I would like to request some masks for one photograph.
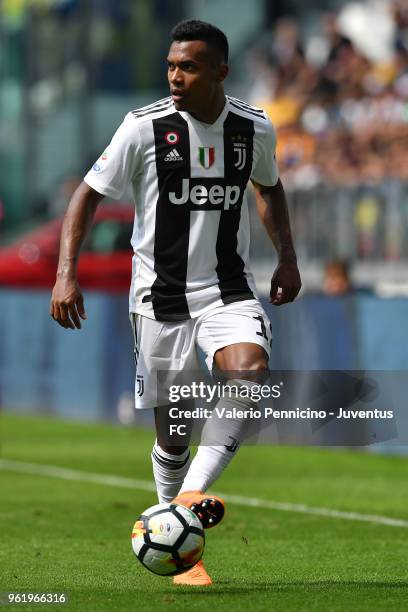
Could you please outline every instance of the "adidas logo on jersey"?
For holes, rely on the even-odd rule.
[[[164,161],[183,161],[183,158],[174,147],[164,158]]]
[[[229,210],[230,206],[233,206],[239,202],[241,194],[241,190],[239,186],[235,185],[226,185],[226,186],[214,184],[209,188],[203,185],[194,185],[190,190],[190,180],[184,177],[182,184],[181,195],[174,192],[169,192],[169,200],[172,204],[179,205],[185,204],[189,201],[194,205],[200,206],[208,203],[215,206],[223,205],[224,210]]]

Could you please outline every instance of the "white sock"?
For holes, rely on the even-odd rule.
[[[234,453],[228,453],[224,446],[200,446],[193,460],[179,492],[180,493],[187,491],[198,491],[205,492],[219,477],[234,455]]]
[[[245,436],[246,419],[220,419],[214,415],[212,419],[208,419],[203,428],[201,438],[201,443],[187,473],[179,493],[193,490],[204,492],[216,481],[235,455],[238,448]],[[255,402],[247,397],[240,397],[238,394],[234,396],[221,398],[216,406],[220,408],[243,410],[255,407]],[[254,383],[238,379],[228,381],[229,385],[237,384],[239,388],[243,386],[251,387]]]
[[[180,455],[173,455],[162,450],[156,440],[151,454],[154,478],[155,480],[158,498],[160,503],[168,503],[177,495],[189,468],[190,460],[190,453],[189,449]]]

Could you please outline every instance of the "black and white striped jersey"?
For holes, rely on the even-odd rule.
[[[96,191],[113,198],[121,198],[131,184],[136,206],[135,222],[132,243],[134,250],[132,280],[130,291],[130,310],[161,321],[182,320],[197,317],[215,306],[254,298],[256,290],[249,266],[249,249],[250,233],[246,189],[250,178],[265,186],[277,184],[278,176],[275,154],[276,137],[272,124],[263,111],[228,95],[223,111],[214,124],[204,124],[185,112],[177,112],[170,97],[127,114],[108,147],[83,179]]]

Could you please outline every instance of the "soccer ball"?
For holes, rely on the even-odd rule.
[[[144,511],[135,524],[132,531],[132,548],[140,562],[148,569],[154,573],[161,575],[175,575],[184,572],[193,566],[200,560],[204,550],[205,538],[203,527],[199,518],[189,509],[181,505],[162,503],[151,507]]]

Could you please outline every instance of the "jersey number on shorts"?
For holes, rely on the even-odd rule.
[[[262,316],[260,315],[252,317],[256,320],[260,322],[261,330],[259,333],[257,330],[256,334],[260,336],[265,338],[268,342],[269,340],[266,332],[266,328],[265,323]]]

